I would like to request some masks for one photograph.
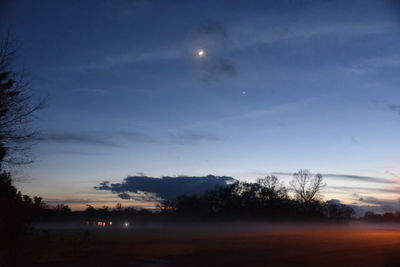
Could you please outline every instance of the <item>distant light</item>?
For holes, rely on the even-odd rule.
[[[123,226],[126,228],[129,227],[129,222],[124,222]]]
[[[205,51],[203,49],[199,49],[198,51],[197,49],[197,53],[198,57],[204,57],[205,55]]]
[[[246,91],[242,91],[242,93],[244,96],[247,92]]]

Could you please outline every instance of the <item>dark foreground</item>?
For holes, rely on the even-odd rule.
[[[309,225],[295,226],[291,225],[235,224],[219,224],[217,225],[188,225],[136,227],[129,229],[93,229],[89,230],[75,229],[63,229],[37,230],[36,234],[27,240],[18,252],[22,255],[18,264],[44,266],[214,266],[220,265],[251,266],[291,266],[296,265],[319,266],[400,266],[400,230],[393,226],[373,226],[359,225],[323,226]]]

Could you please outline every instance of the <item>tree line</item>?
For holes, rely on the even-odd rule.
[[[203,194],[178,196],[174,199],[167,199],[158,204],[156,210],[142,210],[129,207],[123,207],[119,203],[114,209],[106,206],[98,208],[88,205],[84,211],[72,212],[67,205],[59,205],[52,209],[42,209],[36,219],[43,221],[57,221],[80,220],[92,224],[96,222],[121,222],[128,221],[135,222],[158,221],[201,220],[209,221],[216,220],[259,220],[318,220],[333,221],[350,219],[355,212],[351,207],[334,201],[323,201],[321,197],[321,191],[324,185],[322,175],[318,174],[313,175],[307,170],[301,170],[293,174],[293,179],[287,188],[276,176],[268,176],[258,179],[255,183],[243,182],[237,182],[224,186],[220,186]]]
[[[243,182],[237,182],[227,186],[222,186],[210,191],[203,195],[180,196],[173,200],[165,200],[157,208],[163,213],[173,215],[178,218],[231,219],[268,219],[272,220],[285,219],[300,219],[304,220],[327,219],[333,219],[337,220],[350,219],[354,212],[352,208],[343,204],[330,201],[323,201],[321,198],[321,190],[324,186],[321,174],[312,175],[308,170],[300,170],[294,174],[289,188],[285,187],[276,176],[268,176],[258,179],[255,183]]]

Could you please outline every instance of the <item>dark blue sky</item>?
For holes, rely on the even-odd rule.
[[[397,199],[400,151],[400,74],[400,9],[396,1],[311,1],[148,1],[144,0],[96,1],[15,1],[2,3],[0,16],[1,34],[8,30],[19,44],[17,66],[25,66],[33,78],[33,86],[37,95],[46,97],[48,105],[39,115],[38,127],[42,133],[42,141],[34,148],[36,163],[25,171],[27,181],[21,185],[27,193],[43,195],[50,202],[65,201],[79,205],[86,203],[113,203],[120,200],[113,194],[92,189],[102,180],[120,181],[127,176],[140,172],[157,177],[164,175],[226,175],[242,180],[251,180],[272,172],[290,173],[302,168],[325,174],[338,174],[326,177],[325,198],[338,198],[353,204],[372,197],[388,204]],[[390,183],[376,183],[362,178],[352,179],[350,175],[386,178]],[[197,53],[201,48],[206,53],[200,57]],[[286,181],[291,178],[283,174],[281,178]]]

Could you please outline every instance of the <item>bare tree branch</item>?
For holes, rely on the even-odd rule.
[[[32,162],[30,151],[31,147],[35,141],[36,132],[33,130],[32,123],[34,119],[34,113],[43,107],[43,100],[36,104],[33,100],[31,93],[31,87],[30,83],[26,77],[25,71],[15,71],[12,66],[12,62],[15,56],[16,52],[13,45],[10,40],[10,36],[8,33],[3,40],[0,40],[0,168],[2,163],[9,165],[17,165],[28,164]]]
[[[293,174],[294,179],[290,183],[291,188],[295,195],[295,198],[304,204],[307,205],[319,199],[322,188],[326,185],[323,182],[323,178],[321,174],[317,174],[313,176],[308,170],[299,170],[298,172]]]

